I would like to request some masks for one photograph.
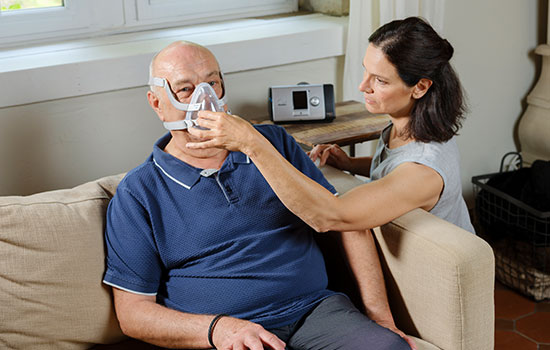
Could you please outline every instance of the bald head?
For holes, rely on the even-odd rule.
[[[177,41],[167,46],[154,56],[150,65],[150,84],[154,84],[147,95],[150,104],[164,122],[171,118],[166,118],[167,112],[179,108],[173,102],[188,104],[196,87],[202,83],[207,83],[212,87],[219,98],[225,97],[225,90],[218,62],[215,57],[207,48],[194,43],[183,41]],[[174,120],[182,119],[181,116],[177,117],[175,110]],[[159,85],[159,79],[166,82]]]
[[[212,65],[214,62],[219,72],[219,65],[214,55],[205,47],[195,43],[186,41],[176,41],[165,47],[154,56],[149,67],[149,77],[155,77],[168,78],[169,73],[175,69],[179,65],[184,65],[192,69],[196,66],[206,63]],[[155,87],[151,86],[151,90]]]

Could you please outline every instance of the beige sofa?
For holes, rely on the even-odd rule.
[[[113,308],[110,289],[101,283],[104,267],[104,239],[105,211],[122,175],[117,175],[104,178],[69,189],[47,192],[24,197],[0,197],[0,348],[13,349],[143,349],[153,348],[146,344],[127,339],[120,331]],[[494,261],[491,248],[482,240],[421,210],[415,210],[375,231],[382,258],[391,306],[399,328],[423,340],[416,339],[420,349],[471,349],[480,350],[493,348],[494,316],[493,299]],[[360,183],[356,178],[328,167],[324,172],[341,194]]]

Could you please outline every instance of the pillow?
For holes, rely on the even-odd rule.
[[[104,229],[106,208],[123,174],[105,178],[70,189],[53,191],[23,197],[19,196],[0,197],[0,347],[32,349],[80,349],[87,348],[96,343],[114,343],[124,339],[115,316],[110,289],[101,283],[105,267]]]

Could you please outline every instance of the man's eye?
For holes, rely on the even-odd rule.
[[[185,87],[180,90],[182,92],[187,92],[191,91],[191,88],[189,87]]]
[[[208,83],[212,86],[214,86],[218,83],[215,81],[211,81]]]

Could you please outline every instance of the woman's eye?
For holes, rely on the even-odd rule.
[[[379,78],[376,78],[376,81],[381,84],[386,84],[386,81],[383,80]]]

